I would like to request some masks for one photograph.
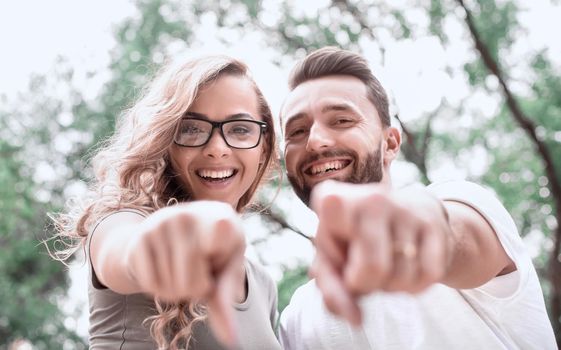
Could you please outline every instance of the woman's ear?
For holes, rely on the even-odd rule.
[[[400,148],[401,142],[401,135],[398,129],[392,127],[388,127],[384,132],[384,138],[383,147],[384,145],[383,154],[383,162],[384,166],[388,166],[396,158]]]

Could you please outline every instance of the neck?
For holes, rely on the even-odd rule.
[[[383,174],[380,184],[388,188],[391,188],[392,186],[392,182],[390,174],[389,167],[384,167],[383,170]]]

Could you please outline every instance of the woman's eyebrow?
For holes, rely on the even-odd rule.
[[[209,117],[203,114],[194,112],[187,112],[185,115],[187,116],[194,117],[202,119],[209,120]]]
[[[254,120],[255,119],[251,114],[247,113],[237,113],[230,115],[226,116],[225,120],[240,119],[250,119]],[[210,120],[210,118],[206,115],[201,113],[193,112],[188,112],[187,111],[186,116],[191,117],[193,117],[206,120]]]

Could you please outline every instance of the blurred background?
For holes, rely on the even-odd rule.
[[[286,79],[292,65],[309,51],[330,44],[363,53],[390,95],[393,123],[403,131],[404,143],[392,176],[398,186],[452,179],[467,179],[481,183],[497,194],[514,218],[538,270],[550,317],[560,345],[561,333],[561,262],[560,258],[561,182],[561,5],[559,0],[399,0],[389,1],[329,0],[315,1],[225,0],[215,1],[143,0],[85,1],[81,0],[27,1],[0,1],[0,349],[86,349],[87,329],[86,269],[79,255],[68,268],[50,258],[41,242],[54,233],[47,214],[64,210],[67,201],[85,194],[92,173],[87,161],[98,143],[112,133],[117,115],[134,101],[143,85],[169,56],[225,53],[247,62],[277,116],[287,90]],[[267,210],[246,214],[250,258],[263,262],[279,284],[279,309],[283,310],[295,288],[307,280],[306,271],[314,253],[308,237],[314,234],[316,219],[289,189],[286,179],[277,178],[259,193],[258,202]]]

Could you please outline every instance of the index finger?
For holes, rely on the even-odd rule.
[[[317,193],[314,189],[313,196],[313,209],[317,214],[319,222],[318,233],[329,233],[335,237],[345,240],[349,239],[352,232],[351,228],[354,217],[354,209],[351,201],[347,201],[344,196],[339,193],[344,189],[337,186],[328,188],[320,183]],[[336,183],[332,181],[333,185]]]
[[[316,284],[323,297],[324,303],[327,309],[334,314],[345,319],[355,326],[361,325],[362,320],[362,315],[356,299],[348,292],[344,285],[342,277],[332,265],[328,261],[324,260],[321,254],[318,254],[314,262],[315,268]]]
[[[230,261],[221,274],[217,276],[216,288],[213,294],[208,301],[208,316],[210,326],[218,340],[224,345],[230,348],[234,348],[239,344],[236,324],[234,316],[234,311],[232,304],[235,300],[236,289],[238,290],[242,281],[238,280],[237,268],[243,264],[243,255]]]
[[[322,206],[321,212],[318,216],[319,222],[316,236],[314,240],[316,248],[319,253],[324,254],[329,261],[335,266],[340,267],[345,263],[348,243],[352,235],[350,228],[346,223],[345,217],[350,214],[343,210],[343,203],[339,198],[333,197],[326,197]]]

